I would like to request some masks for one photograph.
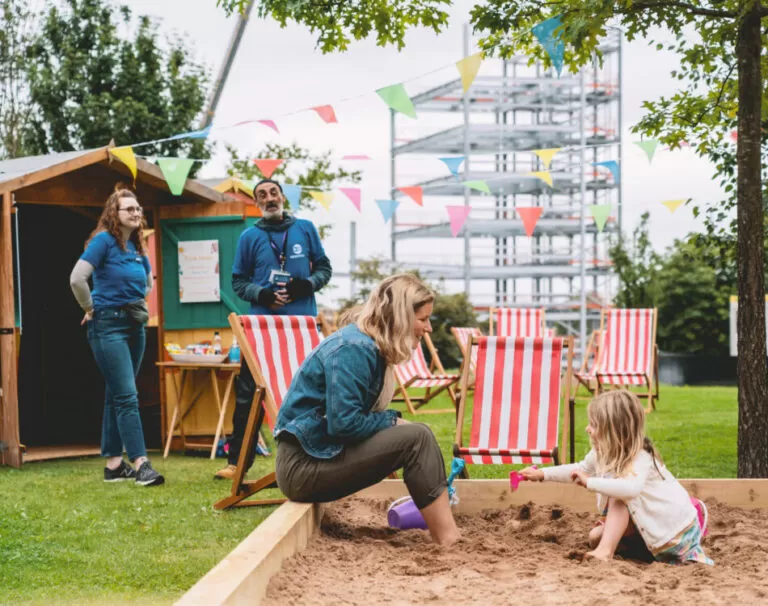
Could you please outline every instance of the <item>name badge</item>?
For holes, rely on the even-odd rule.
[[[290,281],[291,277],[290,273],[280,270],[276,270],[272,269],[269,278],[270,283],[274,286],[278,288],[285,288]]]

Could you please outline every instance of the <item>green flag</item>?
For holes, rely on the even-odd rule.
[[[660,141],[656,139],[651,139],[635,142],[646,154],[650,163],[651,162],[657,147],[659,145]]]
[[[391,85],[377,90],[376,92],[389,107],[412,118],[418,118],[413,104],[405,90],[403,84],[399,84]]]
[[[471,180],[462,182],[462,186],[463,185],[472,189],[490,194],[491,192],[488,185],[487,185],[486,181],[482,180]]]
[[[169,188],[173,195],[180,195],[183,191],[185,182],[195,160],[180,158],[158,158],[157,162],[168,184]]]
[[[595,221],[596,226],[599,233],[603,231],[604,228],[611,210],[611,204],[604,204],[600,205],[590,205],[589,210]]]

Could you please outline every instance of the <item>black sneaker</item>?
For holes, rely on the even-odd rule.
[[[138,470],[136,474],[136,484],[143,486],[156,486],[164,483],[164,477],[152,468],[150,461],[145,461]]]
[[[136,477],[136,471],[123,460],[117,468],[113,470],[106,467],[104,469],[104,482],[117,482],[129,480],[134,480]]]

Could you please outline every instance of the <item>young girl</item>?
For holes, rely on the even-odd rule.
[[[540,469],[526,468],[520,472],[527,480],[573,482],[598,494],[598,507],[605,519],[589,533],[591,551],[586,556],[606,561],[612,559],[622,539],[638,534],[656,560],[671,563],[692,561],[713,565],[713,561],[705,555],[701,545],[702,531],[699,525],[698,513],[686,491],[663,464],[651,441],[645,437],[645,413],[638,397],[626,391],[610,391],[597,396],[588,406],[588,424],[586,428],[593,448],[580,463]]]

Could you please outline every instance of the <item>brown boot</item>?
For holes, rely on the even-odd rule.
[[[231,480],[233,479],[237,470],[237,466],[230,464],[215,473],[214,479],[218,479]]]

